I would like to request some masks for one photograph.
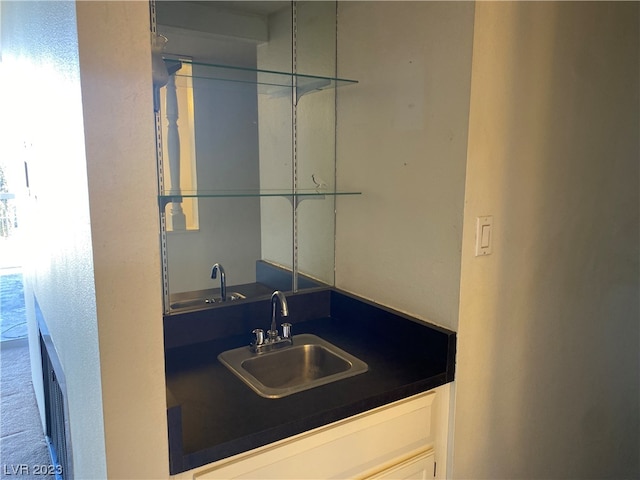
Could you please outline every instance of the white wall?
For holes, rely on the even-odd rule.
[[[149,128],[153,122],[148,4],[144,2],[78,2],[78,31],[91,222],[92,247],[96,292],[107,474],[107,478],[161,478],[167,476],[168,464],[162,309],[158,231],[155,137]],[[77,478],[90,478],[94,473],[85,471],[85,476],[78,474]],[[90,423],[82,423],[83,428],[90,428]]]
[[[338,9],[338,76],[356,79],[360,84],[338,90],[337,145],[337,189],[363,191],[362,197],[337,198],[336,255],[336,286],[455,330],[458,324],[459,290],[470,84],[474,4],[466,2],[395,2],[340,2]],[[438,477],[446,478],[447,432],[449,421],[449,387],[440,391],[437,423],[440,429],[437,451]]]
[[[339,75],[361,80],[360,86],[339,92],[338,187],[364,190],[364,196],[338,200],[337,285],[459,331],[454,471],[455,478],[638,477],[638,3],[478,3],[476,10],[464,239],[461,235],[474,6],[466,3],[346,2],[340,5]],[[147,7],[145,2],[79,2],[77,18],[81,49],[78,56],[71,3],[2,2],[4,62],[11,51],[35,64],[35,74],[17,86],[24,99],[16,132],[32,132],[33,182],[32,214],[42,221],[30,237],[36,252],[27,277],[49,323],[69,381],[76,478],[166,478],[168,473],[154,154]],[[489,258],[472,257],[475,216],[495,215],[495,251]],[[58,166],[74,181],[54,186],[49,182]],[[17,21],[10,50],[6,45],[8,19]],[[51,28],[60,27],[59,35],[35,35]],[[80,108],[79,74],[83,88]]]
[[[346,2],[340,5],[339,74],[361,80],[357,88],[339,91],[338,188],[364,189],[363,198],[338,199],[337,285],[459,331],[453,474],[455,478],[607,477],[638,476],[638,5],[631,3],[478,3],[474,25],[472,7],[462,3]],[[474,257],[475,218],[482,215],[495,215],[494,254],[484,258]],[[467,152],[466,104],[469,100],[470,46],[475,31],[466,187],[462,185]],[[463,195],[465,199],[464,238],[461,245]]]
[[[24,269],[33,379],[42,414],[44,411],[37,328],[33,303],[35,295],[48,325],[66,375],[70,425],[76,478],[106,477],[106,467],[102,390],[94,268],[83,122],[83,112],[75,5],[70,2],[2,2],[2,17],[4,89],[3,112],[14,118],[3,141],[12,142],[28,164],[30,185],[29,196],[24,218],[27,244]]]
[[[363,191],[362,196],[337,199],[336,286],[450,328],[457,328],[465,171],[474,4],[463,2],[340,2],[338,15],[338,76],[360,80],[358,85],[338,90],[337,187],[343,190]]]
[[[464,235],[463,242],[453,469],[454,478],[635,478],[639,477],[639,314],[638,289],[639,67],[639,3],[573,2],[478,2],[476,10]],[[488,257],[474,257],[474,221],[480,215],[494,215],[494,252]]]
[[[12,84],[10,111],[16,116],[9,139],[27,145],[23,153],[29,164],[31,193],[27,221],[30,263],[26,268],[27,290],[36,295],[66,375],[75,478],[160,478],[168,476],[165,385],[163,363],[162,310],[155,171],[155,145],[152,109],[148,3],[136,2],[2,2],[3,60],[8,63]],[[29,306],[30,343],[35,346],[33,304]]]

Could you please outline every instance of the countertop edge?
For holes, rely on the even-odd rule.
[[[349,405],[316,414],[299,421],[287,423],[272,429],[256,433],[200,451],[182,455],[182,469],[171,473],[173,474],[201,467],[284,439],[341,421],[354,416],[433,389],[450,382],[446,373],[442,373],[421,381],[410,384],[394,390],[376,395]]]

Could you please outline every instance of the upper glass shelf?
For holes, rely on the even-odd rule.
[[[360,191],[339,191],[324,189],[298,189],[296,192],[291,189],[260,189],[262,190],[248,189],[245,190],[240,189],[236,190],[183,190],[178,192],[164,191],[160,192],[158,199],[161,209],[164,209],[169,203],[176,202],[181,202],[186,198],[227,198],[268,197],[283,197],[289,199],[295,207],[300,204],[303,200],[316,199],[323,199],[327,196],[336,196],[361,195]]]
[[[296,192],[291,189],[262,189],[258,190],[254,189],[239,190],[182,190],[178,192],[172,192],[168,190],[160,192],[159,197],[173,201],[175,197],[190,198],[218,198],[241,197],[292,197],[296,196],[313,197],[333,196],[354,195],[361,195],[360,191],[339,191],[324,189],[298,189]]]
[[[342,86],[357,84],[359,82],[354,80],[332,77],[266,70],[243,67],[195,62],[190,60],[165,58],[169,71],[175,71],[177,76],[181,76],[180,63],[191,65],[192,74],[188,77],[207,79],[217,81],[256,85],[259,94],[263,94],[277,96],[290,94],[294,86],[296,88],[298,98],[307,93],[327,89],[332,89]]]

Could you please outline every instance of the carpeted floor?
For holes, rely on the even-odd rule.
[[[53,480],[55,476],[39,474],[48,472],[46,466],[51,465],[48,446],[43,432],[32,383],[28,346],[26,340],[3,342],[0,348],[0,478],[40,479]]]
[[[18,269],[1,269],[0,274],[0,463],[0,479],[8,479],[18,477],[22,479],[55,479],[48,472],[51,461],[37,406],[32,382],[26,323],[25,306],[22,281],[22,276]]]

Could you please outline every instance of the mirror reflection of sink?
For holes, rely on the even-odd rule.
[[[188,299],[174,302],[170,304],[170,308],[174,310],[181,309],[185,309],[201,307],[208,305],[224,303],[219,296],[218,297],[202,298]],[[227,301],[232,301],[244,299],[247,297],[240,293],[236,292],[232,292],[227,294]]]
[[[255,354],[248,346],[222,352],[218,358],[227,368],[261,396],[268,398],[278,398],[363,373],[368,370],[367,364],[319,337],[309,334],[293,335],[293,346],[265,353]]]
[[[171,303],[170,308],[173,309],[180,309],[193,308],[201,306],[205,304],[205,300],[203,299],[195,299],[191,300],[187,300],[178,302]]]
[[[227,294],[227,301],[232,301],[244,299],[246,298],[246,296],[237,292],[232,292]],[[220,303],[221,301],[220,297],[214,297],[214,298],[210,300],[214,300],[214,303]]]

